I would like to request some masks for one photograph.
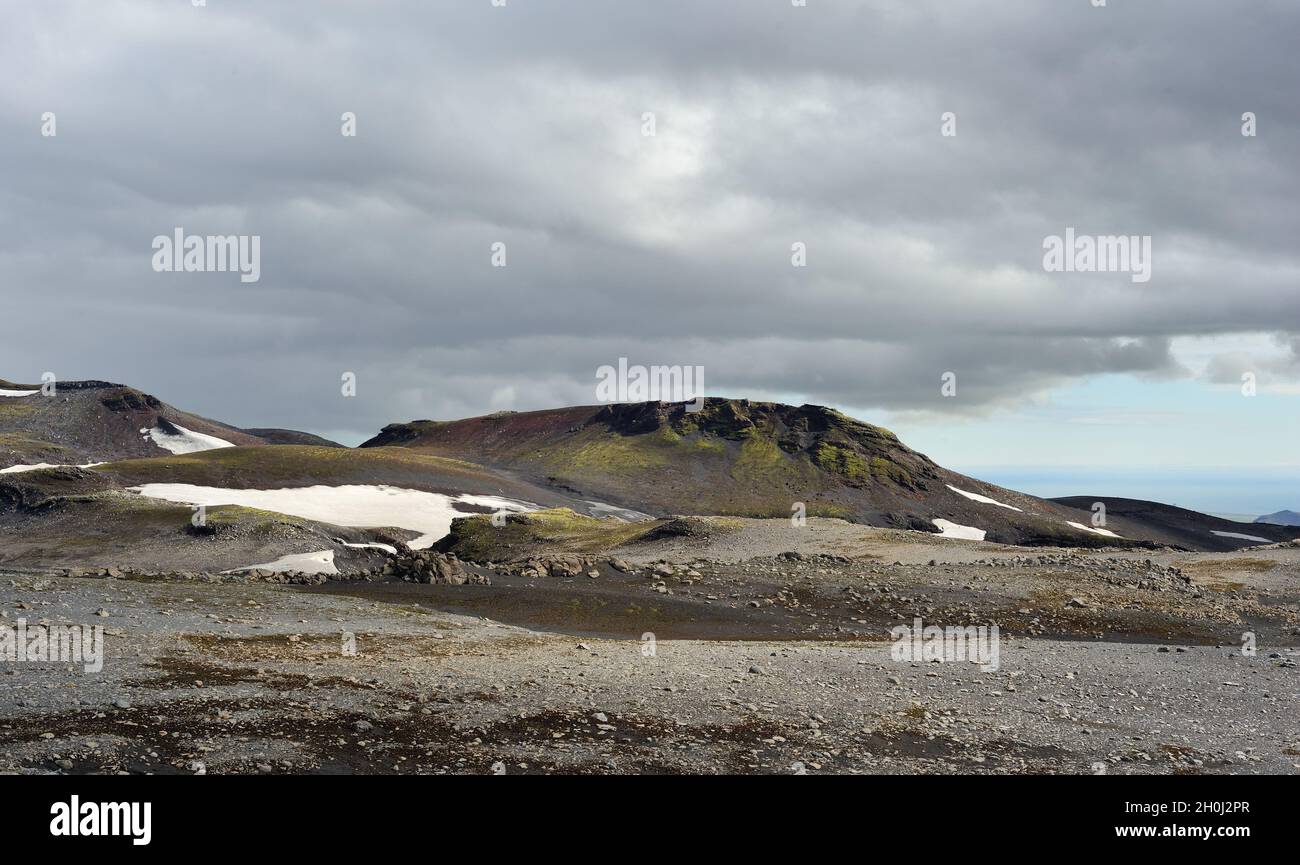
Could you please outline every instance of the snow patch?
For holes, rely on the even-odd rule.
[[[345,547],[357,549],[380,549],[394,556],[398,554],[397,548],[392,545],[377,542],[365,543],[354,543],[342,541],[340,543]]]
[[[933,524],[940,529],[939,536],[945,537],[981,541],[985,540],[986,530],[960,525],[944,519],[933,519]]]
[[[1005,504],[980,494],[968,492],[946,484],[947,488],[960,495],[974,501],[997,506],[1019,512],[1024,512],[1020,508]]]
[[[38,390],[22,390],[0,389],[0,397],[11,397],[15,398],[31,396],[41,392]]]
[[[531,505],[499,497],[468,494],[462,494],[455,499],[460,503],[509,511],[524,512],[537,509]]]
[[[156,445],[176,455],[192,453],[236,446],[231,443],[217,437],[195,432],[173,424],[172,425],[179,433],[173,434],[165,430],[160,426],[140,430],[143,437],[152,440]]]
[[[427,548],[449,533],[452,519],[476,513],[459,506],[474,505],[502,510],[528,511],[537,509],[535,505],[496,497],[471,495],[452,496],[383,485],[318,486],[266,490],[217,488],[183,484],[154,483],[131,488],[143,496],[192,505],[236,505],[261,509],[336,525],[358,528],[397,527],[420,532],[421,536],[407,543],[413,549]]]
[[[1120,536],[1110,530],[1092,527],[1073,521],[1067,521],[1067,525],[1076,529],[1101,535],[1114,538],[1120,538]]]
[[[1218,531],[1216,530],[1211,533],[1220,537],[1237,539],[1257,542],[1261,544],[1271,544],[1276,542],[1270,539],[1246,534]]]
[[[272,562],[253,565],[229,570],[222,573],[235,573],[252,570],[266,570],[276,572],[298,571],[310,574],[339,574],[334,561],[334,552],[330,550],[316,552],[286,555]]]
[[[592,500],[586,500],[587,504],[591,506],[589,509],[590,515],[598,518],[613,517],[624,522],[639,522],[653,519],[650,515],[630,509],[620,507]]]
[[[102,461],[74,466],[63,464],[50,464],[42,463],[38,464],[20,465],[11,466],[6,468],[0,469],[0,474],[17,473],[54,468],[69,468],[73,467],[85,469],[105,464]]]

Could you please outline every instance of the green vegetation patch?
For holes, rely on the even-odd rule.
[[[910,487],[914,483],[911,475],[904,467],[883,456],[868,456],[847,446],[830,442],[820,442],[812,452],[812,461],[824,470],[837,475],[856,485],[860,485],[872,482],[889,482]]]
[[[0,419],[11,421],[34,414],[39,410],[40,404],[35,397],[0,397]]]
[[[481,515],[454,519],[450,534],[436,545],[441,552],[452,552],[469,561],[511,561],[549,553],[594,554],[634,541],[660,525],[665,521],[630,523],[611,518],[601,519],[579,514],[568,508],[557,508],[507,516],[503,525],[493,525],[489,516]]]
[[[368,475],[389,472],[424,472],[443,475],[482,475],[482,467],[469,462],[418,453],[404,448],[376,448],[361,450],[317,446],[270,445],[266,446],[224,448],[183,455],[125,460],[103,464],[91,470],[117,479],[125,485],[152,483],[187,483],[199,485],[263,488],[288,484],[370,483]]]
[[[824,470],[840,476],[854,483],[866,483],[872,479],[872,471],[869,462],[860,454],[849,448],[827,442],[819,442],[812,452],[812,459],[815,464]]]
[[[876,481],[887,479],[898,484],[911,487],[913,482],[910,473],[900,465],[882,457],[873,457],[869,462],[871,474]]]
[[[276,512],[236,505],[207,506],[205,513],[207,525],[211,527],[242,526],[264,527],[289,525],[308,528],[316,525],[313,521]]]
[[[761,432],[744,407],[734,402],[733,401],[707,401],[699,412],[684,412],[672,422],[671,426],[680,434],[687,435],[695,433],[711,435],[734,440],[748,437]]]
[[[50,462],[52,457],[68,452],[66,448],[60,445],[32,438],[22,434],[0,432],[0,451],[21,455],[25,460],[30,457],[30,462]]]
[[[547,448],[542,455],[542,463],[553,472],[567,470],[582,473],[590,471],[625,477],[669,467],[672,463],[681,438],[671,430],[661,428],[653,432],[634,436],[591,431],[580,441],[567,441]]]
[[[751,512],[757,515],[788,515],[790,507],[787,494],[820,486],[816,471],[803,458],[793,458],[780,448],[775,440],[765,437],[751,437],[742,444],[730,470],[731,478],[742,485],[740,492],[745,505],[739,510],[727,510],[723,513]],[[756,496],[760,499],[780,499],[771,508],[751,500]]]

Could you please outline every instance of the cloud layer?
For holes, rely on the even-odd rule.
[[[593,402],[596,367],[617,362],[704,365],[710,393],[799,399],[871,410],[976,413],[1032,400],[1052,387],[1108,372],[1167,378],[1192,374],[1171,349],[1179,337],[1271,333],[1290,355],[1270,360],[1268,373],[1292,382],[1300,373],[1300,188],[1293,165],[1300,139],[1295,110],[1300,15],[1291,3],[1137,3],[829,2],[701,2],[317,3],[308,11],[252,2],[82,4],[53,0],[8,11],[0,43],[0,282],[0,378],[116,378],[225,421],[366,435],[389,421]],[[150,241],[178,226],[199,234],[260,234],[261,282],[244,286],[234,274],[153,273]],[[1080,234],[1150,234],[1155,257],[1151,282],[1135,285],[1126,274],[1044,273],[1041,242],[1073,225]],[[1205,368],[1208,380],[1237,381],[1243,360],[1228,352]],[[940,398],[940,375],[957,373],[958,399]],[[340,397],[340,375],[357,373],[357,398]],[[340,135],[342,113],[356,113],[357,137]],[[792,243],[807,244],[807,267],[791,266]],[[490,266],[495,242],[506,243],[508,267]],[[44,112],[57,115],[57,137],[40,135]],[[1259,134],[1242,136],[1242,113],[1255,112]],[[943,112],[956,114],[956,136],[941,135]]]

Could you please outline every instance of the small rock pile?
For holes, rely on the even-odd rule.
[[[1113,585],[1152,591],[1189,591],[1193,588],[1191,578],[1183,573],[1180,568],[1160,565],[1147,560],[1138,560],[1122,559],[1109,561],[1099,572],[1104,580]]]
[[[64,568],[59,574],[63,576],[69,576],[147,581],[188,582],[241,584],[260,582],[276,584],[317,585],[332,581],[370,580],[372,576],[367,571],[353,574],[312,574],[299,571],[286,571],[280,572],[263,569],[251,569],[225,573],[217,573],[205,571],[160,571],[144,570],[128,567],[104,567],[79,571]]]
[[[565,556],[552,558],[531,558],[524,560],[496,565],[504,573],[528,578],[545,577],[570,578],[585,575],[594,578],[600,576],[599,563],[596,558],[583,556]],[[609,566],[624,573],[633,573],[632,567],[625,562],[615,559],[609,559]]]
[[[1162,565],[1151,560],[1124,557],[1106,558],[1066,553],[982,559],[970,562],[969,566],[999,568],[1042,567],[1061,567],[1077,570],[1115,586],[1152,591],[1192,591],[1192,581],[1180,568]]]
[[[437,585],[491,585],[490,578],[465,568],[456,555],[439,553],[432,550],[405,550],[389,560],[379,574],[382,578]]]

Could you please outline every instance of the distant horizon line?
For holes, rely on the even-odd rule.
[[[1030,463],[962,463],[961,466],[968,469],[1004,469],[1025,470],[1048,469],[1060,471],[1117,471],[1138,470],[1148,472],[1193,471],[1207,473],[1235,473],[1244,471],[1261,470],[1274,471],[1281,469],[1300,471],[1300,464],[1272,464],[1264,463],[1236,466],[1205,466],[1192,464],[1166,465],[1155,466],[1150,464],[1090,464]]]

